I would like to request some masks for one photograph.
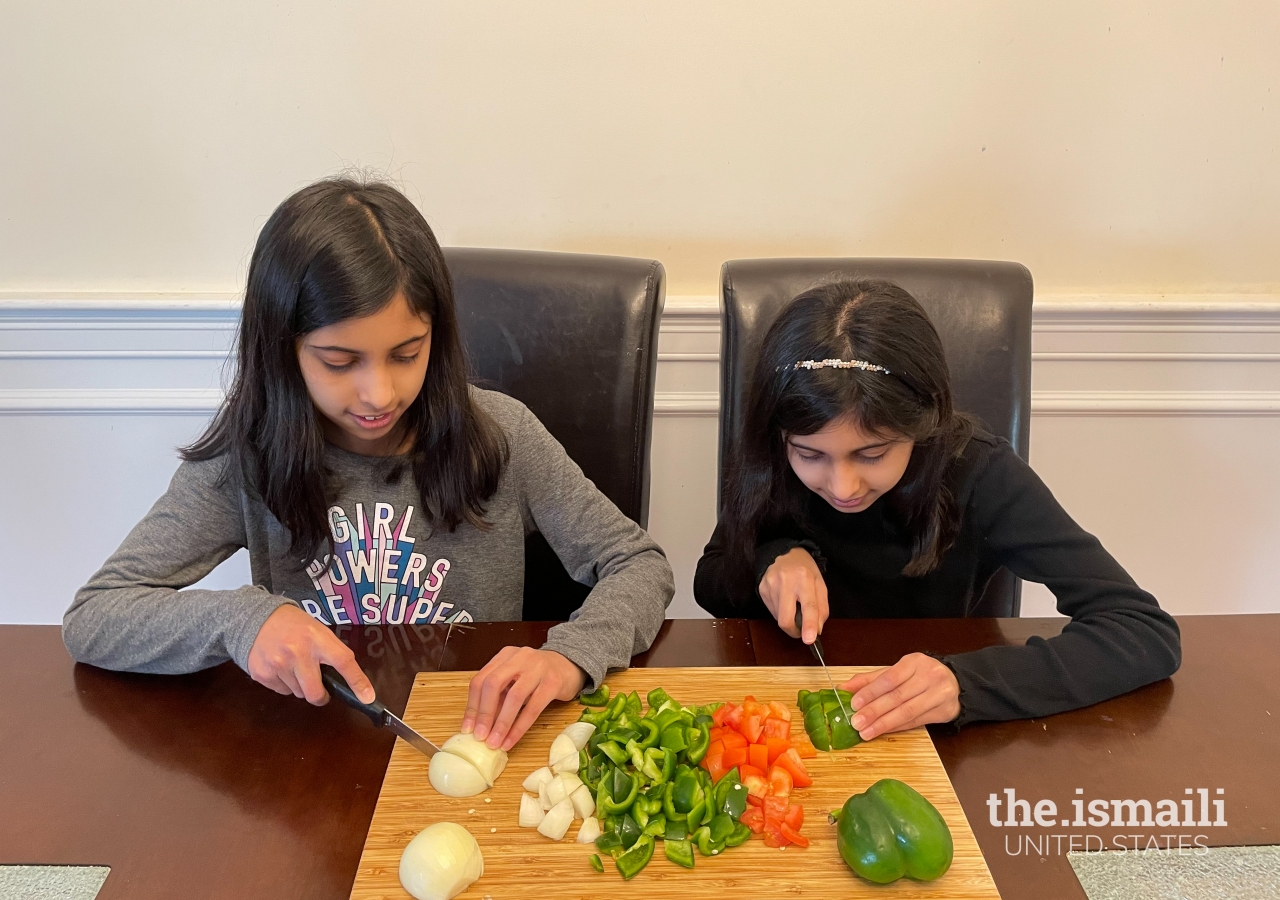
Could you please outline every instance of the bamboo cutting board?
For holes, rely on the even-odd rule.
[[[579,822],[575,822],[562,842],[552,842],[534,829],[517,827],[521,783],[531,771],[547,764],[551,740],[581,713],[577,702],[553,704],[511,752],[508,766],[494,787],[479,796],[457,799],[440,796],[428,783],[428,759],[401,741],[396,741],[351,893],[352,900],[412,900],[399,884],[398,867],[403,848],[420,830],[440,820],[461,823],[476,839],[484,856],[484,875],[459,897],[468,900],[539,900],[593,898],[660,900],[686,900],[691,896],[712,898],[849,897],[990,899],[1000,897],[954,791],[925,728],[881,737],[847,750],[804,760],[814,784],[792,795],[806,809],[802,833],[812,840],[809,848],[768,849],[758,836],[713,858],[697,854],[693,871],[680,868],[666,859],[659,840],[651,863],[630,882],[623,881],[606,855],[604,875],[594,871],[587,862],[595,847],[574,842]],[[952,868],[937,881],[924,883],[903,879],[889,885],[875,885],[852,874],[836,851],[835,827],[827,824],[826,812],[842,808],[845,799],[885,777],[901,779],[929,799],[948,823],[956,849]],[[816,690],[827,686],[818,668],[745,667],[741,668],[641,668],[615,673],[606,680],[613,692],[638,690],[642,697],[659,685],[684,706],[724,700],[740,703],[748,693],[760,701],[781,700],[791,708],[794,728],[802,728],[795,701],[798,688]],[[471,672],[419,673],[403,719],[434,742],[441,743],[456,731],[463,715]],[[864,668],[831,667],[838,684]]]

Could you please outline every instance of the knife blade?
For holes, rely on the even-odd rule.
[[[820,636],[815,636],[814,643],[810,645],[810,649],[820,664],[828,680],[846,721],[852,725],[848,712],[843,705],[843,702],[825,661]],[[795,623],[797,630],[802,631],[802,608],[797,604],[795,615]]]
[[[320,668],[323,682],[327,690],[332,694],[337,696],[350,706],[365,715],[378,727],[386,727],[429,758],[441,749],[424,737],[387,709],[377,700],[367,705],[358,698],[340,673],[333,667],[321,664]]]

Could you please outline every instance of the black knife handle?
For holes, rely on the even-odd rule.
[[[375,699],[371,704],[365,704],[360,700],[340,673],[329,665],[321,664],[320,669],[323,683],[329,692],[337,696],[350,706],[368,717],[375,726],[382,727],[386,722],[386,708]]]

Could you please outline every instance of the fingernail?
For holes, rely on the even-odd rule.
[[[460,731],[463,733],[472,733],[474,726],[474,722],[470,717],[463,720]]]
[[[474,733],[477,740],[485,740],[490,731],[484,723],[480,723],[474,726]]]
[[[501,745],[501,740],[497,732],[493,732],[489,736],[488,740],[485,742],[490,749],[496,749]]]
[[[853,725],[854,729],[860,732],[866,723],[866,719],[861,716],[855,716],[851,723]]]
[[[371,688],[361,693],[361,699],[363,703],[368,704],[372,703],[376,698],[376,694]]]

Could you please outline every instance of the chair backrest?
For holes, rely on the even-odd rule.
[[[797,295],[818,284],[842,278],[872,278],[894,282],[912,294],[927,311],[943,342],[958,409],[977,415],[994,435],[1005,437],[1025,460],[1028,450],[1030,401],[1032,276],[1024,266],[1010,261],[850,258],[787,258],[726,261],[722,268],[723,321],[721,358],[720,485],[723,490],[726,462],[738,439],[745,411],[745,388],[763,337],[782,308]],[[1003,569],[989,583],[978,608],[981,615],[1017,615],[1020,604],[1020,582]]]
[[[630,518],[647,528],[652,424],[659,325],[664,301],[665,273],[659,261],[564,253],[445,247],[445,256],[454,285],[460,329],[477,385],[504,391],[527,405],[596,486]],[[581,604],[589,589],[572,581],[540,534],[526,542],[525,619],[564,619]]]

